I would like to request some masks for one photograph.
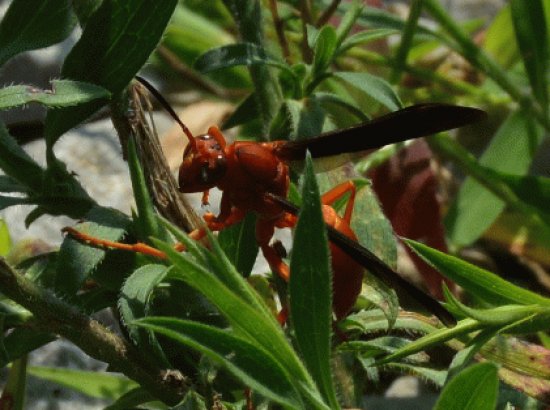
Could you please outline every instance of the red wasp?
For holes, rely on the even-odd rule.
[[[206,134],[194,137],[170,106],[155,88],[143,78],[136,77],[155,97],[180,126],[189,140],[179,171],[179,190],[184,193],[203,192],[202,202],[207,205],[209,189],[216,187],[222,191],[219,216],[208,212],[204,217],[207,228],[213,231],[219,231],[242,220],[247,212],[257,212],[256,239],[272,270],[284,279],[288,279],[289,272],[276,249],[270,244],[275,228],[294,227],[296,209],[285,200],[289,189],[289,161],[303,160],[307,150],[316,158],[363,151],[367,154],[384,145],[420,137],[470,124],[486,117],[485,112],[474,108],[442,104],[424,104],[412,106],[347,129],[326,133],[314,138],[298,141],[248,142],[238,141],[228,145],[219,128],[211,126]],[[357,243],[355,235],[349,226],[353,199],[349,202],[344,218],[340,218],[329,204],[349,191],[355,191],[348,185],[342,185],[329,192],[325,198],[324,215],[332,245],[335,290],[334,309],[338,317],[345,315],[353,305],[360,289],[363,266],[390,284],[401,286],[444,323],[452,326],[456,321],[441,305],[429,296],[404,280],[388,266],[368,250]],[[79,239],[101,245],[112,246],[114,244],[92,240],[72,230],[68,231]],[[198,240],[206,234],[203,228],[190,233]],[[134,245],[126,245],[129,250],[137,250]],[[341,272],[350,271],[350,278]]]

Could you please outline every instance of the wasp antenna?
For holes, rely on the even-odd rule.
[[[187,137],[191,145],[195,150],[195,140],[193,135],[189,129],[181,120],[177,114],[174,110],[166,100],[155,87],[141,76],[135,76],[136,80],[142,84],[157,100],[170,115],[180,126],[183,131]]]

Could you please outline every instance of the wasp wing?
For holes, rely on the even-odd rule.
[[[287,161],[300,160],[304,158],[308,149],[313,158],[317,158],[377,149],[385,145],[426,136],[436,133],[457,128],[483,120],[487,116],[485,112],[475,108],[445,104],[433,103],[416,105],[405,108],[352,127],[321,134],[320,136],[308,139],[279,143],[274,146],[274,152],[281,159]]]

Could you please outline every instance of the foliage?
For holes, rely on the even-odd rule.
[[[461,248],[489,238],[516,252],[526,235],[531,242],[520,255],[548,265],[548,258],[530,250],[545,249],[550,230],[548,177],[528,174],[546,133],[550,130],[548,80],[550,2],[546,0],[512,0],[492,22],[458,22],[451,18],[437,0],[414,0],[407,20],[380,9],[336,1],[325,10],[323,2],[269,2],[269,8],[257,1],[215,0],[206,11],[201,1],[88,0],[70,1],[13,0],[0,25],[0,65],[25,51],[47,47],[68,37],[78,23],[83,30],[49,91],[29,85],[11,85],[0,90],[0,110],[36,103],[48,108],[44,134],[47,163],[43,168],[23,150],[4,124],[0,124],[0,209],[22,204],[35,206],[25,219],[27,226],[43,215],[65,215],[82,221],[74,228],[103,240],[141,242],[165,252],[166,259],[90,247],[67,236],[59,250],[26,258],[9,255],[0,261],[0,326],[0,356],[3,365],[12,364],[2,398],[22,409],[26,374],[53,380],[88,395],[113,401],[109,408],[244,408],[251,402],[263,408],[323,409],[362,406],[365,392],[374,390],[382,370],[415,374],[443,389],[435,408],[494,408],[496,403],[514,405],[535,399],[547,403],[550,389],[549,350],[535,343],[536,334],[547,343],[550,300],[457,257]],[[261,134],[264,140],[307,138],[419,102],[437,101],[485,107],[494,123],[468,129],[466,133],[489,140],[479,158],[447,134],[428,138],[430,149],[454,163],[466,176],[445,215],[444,224],[452,255],[408,238],[404,243],[444,277],[464,288],[465,297],[460,299],[446,287],[438,287],[459,324],[449,329],[420,313],[399,309],[395,292],[366,274],[363,292],[352,314],[337,324],[331,316],[331,275],[327,242],[319,201],[319,185],[325,190],[344,179],[356,178],[359,189],[353,227],[361,243],[390,265],[396,264],[397,244],[393,230],[362,173],[390,159],[402,146],[385,148],[366,161],[315,177],[314,170],[322,165],[307,158],[301,183],[296,179],[289,197],[302,206],[290,260],[292,274],[288,288],[276,279],[250,273],[258,251],[254,238],[253,216],[215,237],[208,235],[209,248],[188,238],[172,217],[159,214],[144,142],[149,136],[132,80],[146,62],[172,78],[184,71],[195,87],[224,98],[241,98],[225,127],[239,126],[243,138]],[[129,164],[137,210],[130,216],[97,204],[53,150],[60,136],[108,105]],[[92,374],[72,370],[27,367],[27,354],[52,340],[59,334],[122,375]],[[106,307],[115,310],[124,331],[116,334],[88,316]],[[275,319],[276,300],[290,300],[290,321],[284,330]],[[0,252],[4,257],[12,245],[3,222],[0,226]],[[481,46],[473,40],[483,23],[489,23]],[[405,223],[423,214],[410,204]],[[460,59],[462,67],[453,71],[447,59]],[[173,244],[184,242],[187,252],[175,252]],[[424,24],[422,11],[436,24]],[[450,359],[438,357],[444,350]]]

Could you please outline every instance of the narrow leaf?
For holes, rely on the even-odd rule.
[[[24,410],[25,406],[25,393],[27,382],[28,355],[26,355],[21,358],[13,361],[3,388],[2,394],[0,398],[0,402],[7,404],[4,406],[11,410]]]
[[[548,64],[550,56],[549,48],[547,23],[545,17],[543,1],[539,0],[521,1],[523,0],[512,0],[510,4],[511,6],[511,13],[518,46],[523,58],[523,63],[527,73],[533,94],[541,105],[543,111],[548,117]]]
[[[22,197],[0,196],[0,210],[6,209],[6,208],[17,205],[28,204],[29,202],[27,198],[23,197]]]
[[[52,90],[44,90],[25,85],[11,86],[6,87],[0,90],[0,110],[8,109],[34,102],[53,108],[62,107],[73,106],[91,101],[97,99],[104,99],[110,97],[110,93],[101,87],[91,84],[81,82],[66,80],[52,80]]]
[[[128,391],[119,397],[117,399],[114,403],[106,407],[104,410],[124,410],[136,408],[137,406],[148,402],[155,401],[155,398],[148,392],[144,389],[140,387],[137,387],[133,389]]]
[[[29,328],[22,327],[14,329],[2,339],[5,351],[0,363],[0,367],[5,367],[9,363],[22,357],[27,354],[52,341],[55,340],[55,336],[50,334],[29,329]]]
[[[397,30],[393,29],[380,28],[382,29],[374,29],[366,31],[362,31],[349,37],[343,41],[339,49],[339,53],[356,46],[367,44],[372,41],[378,40],[387,37],[391,35],[401,33]]]
[[[197,350],[218,362],[242,381],[244,385],[249,387],[261,394],[283,405],[295,408],[301,408],[299,397],[291,377],[280,364],[272,356],[269,352],[254,344],[227,331],[194,322],[170,318],[150,317],[133,323],[166,336],[180,343],[193,348]]]
[[[520,57],[512,20],[511,15],[511,8],[510,4],[505,4],[499,11],[486,30],[485,37],[483,44],[483,49],[498,63],[505,68],[510,68],[519,61]]]
[[[0,257],[4,257],[8,254],[12,247],[12,242],[8,226],[4,220],[0,218]]]
[[[0,175],[0,192],[7,193],[29,193],[25,186],[19,183],[18,181],[11,177],[6,175]]]
[[[436,410],[458,410],[466,409],[479,410],[492,409],[496,408],[499,381],[498,378],[498,369],[496,365],[487,361],[486,363],[479,363],[468,368],[459,373],[443,390],[434,408]]]
[[[403,107],[403,105],[399,98],[392,88],[391,85],[381,78],[364,72],[360,73],[350,72],[336,72],[332,75],[366,94],[374,100],[386,107],[391,111],[397,110]]]
[[[283,365],[288,372],[298,378],[305,378],[305,371],[285,338],[281,328],[272,317],[267,317],[268,308],[258,310],[249,302],[244,300],[220,281],[207,270],[193,261],[186,255],[174,251],[171,246],[161,242],[156,242],[159,248],[165,252],[175,267],[166,279],[182,280],[203,294],[228,320],[234,329],[249,340],[257,343],[265,349],[270,351],[274,358]],[[240,281],[245,282],[241,276]]]
[[[0,122],[0,167],[4,172],[22,185],[30,188],[35,191],[40,191],[42,184],[43,170],[18,144],[12,136],[8,132],[4,124]]]
[[[303,202],[294,237],[294,249],[292,253],[290,266],[291,272],[289,287],[291,317],[296,336],[296,340],[306,364],[324,396],[333,408],[339,408],[332,382],[330,363],[330,344],[332,316],[331,312],[332,300],[331,296],[332,282],[326,232],[322,213],[320,200],[311,158],[307,156],[306,163],[304,185],[302,193]]]
[[[455,327],[451,328],[436,329],[422,337],[408,344],[376,362],[377,365],[381,365],[387,363],[394,362],[414,354],[425,350],[431,347],[436,346],[455,338],[472,333],[483,328],[483,325],[471,319],[466,319],[459,322]]]
[[[116,399],[121,395],[137,387],[135,382],[124,377],[107,373],[101,373],[93,371],[87,371],[64,368],[44,367],[33,366],[28,369],[29,374],[39,378],[53,382],[84,394],[90,397],[108,399]]]
[[[411,5],[406,24],[401,37],[401,42],[394,58],[395,65],[391,75],[391,81],[393,84],[397,84],[407,60],[407,57],[412,46],[414,37],[422,10],[423,4],[423,0],[414,0]]]
[[[150,54],[157,45],[176,5],[176,0],[153,2],[145,0],[104,0],[101,5],[88,21],[82,35],[65,60],[61,75],[64,78],[96,84],[106,89],[114,95],[120,93],[146,61]],[[104,100],[97,100],[77,107],[70,107],[48,112],[45,126],[46,140],[50,148],[62,134],[91,115],[107,102]]]
[[[0,25],[0,67],[12,57],[22,52],[50,46],[63,40],[70,35],[77,21],[72,13],[71,1],[67,0],[13,0]]]
[[[145,354],[154,355],[157,361],[161,362],[163,366],[168,367],[170,366],[161,348],[152,332],[136,328],[132,323],[137,320],[147,316],[154,289],[164,278],[168,271],[169,267],[162,265],[154,265],[153,264],[143,266],[132,273],[126,280],[120,291],[120,297],[118,301],[118,305],[122,320],[126,324],[129,335],[139,348]]]
[[[460,259],[443,253],[420,243],[410,240],[403,240],[409,246],[425,260],[444,275],[462,287],[468,292],[489,303],[498,304],[507,304],[512,303],[524,305],[540,305],[546,307],[550,306],[550,299],[546,298],[528,290],[518,287],[494,274]]]
[[[333,105],[338,106],[346,110],[350,113],[357,117],[361,122],[367,122],[369,118],[353,101],[349,101],[338,95],[337,94],[321,92],[317,92],[311,95],[319,101],[319,102],[326,110],[330,112],[330,109],[327,109],[327,106]]]
[[[325,25],[319,32],[316,37],[314,47],[314,57],[312,67],[313,74],[316,76],[321,75],[331,62],[335,53],[337,45],[337,36],[336,31],[331,25]]]
[[[67,236],[61,246],[57,259],[57,273],[52,284],[45,284],[55,288],[57,292],[69,297],[74,296],[80,288],[82,284],[95,270],[105,257],[106,250],[91,247]],[[91,222],[85,222],[76,226],[75,229],[91,236],[112,241],[117,241],[121,240],[125,233],[125,229],[118,227],[104,226]]]

